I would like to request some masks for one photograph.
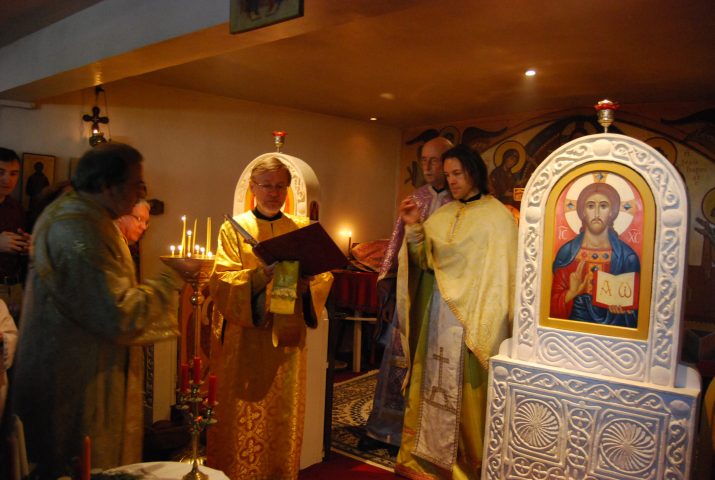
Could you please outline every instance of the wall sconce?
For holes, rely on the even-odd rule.
[[[99,124],[108,124],[110,119],[106,116],[100,116],[100,109],[98,106],[99,93],[104,93],[105,111],[107,111],[106,91],[100,86],[95,86],[95,104],[92,108],[92,115],[86,114],[82,117],[84,121],[91,122],[91,135],[89,138],[89,144],[93,147],[100,143],[108,142],[106,138],[105,140],[104,133],[99,129]]]

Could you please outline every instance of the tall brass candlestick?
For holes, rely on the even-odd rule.
[[[213,266],[213,258],[162,256],[161,259],[164,263],[177,272],[192,289],[191,303],[193,308],[194,331],[193,348],[191,354],[192,359],[199,358],[198,365],[200,370],[200,345],[201,307],[205,299],[202,293],[203,288],[207,285]],[[215,404],[204,403],[199,389],[203,383],[195,373],[189,393],[185,392],[183,388],[179,388],[179,398],[180,408],[188,412],[190,430],[192,443],[191,454],[192,470],[184,476],[181,480],[207,480],[208,476],[199,470],[199,438],[202,431],[210,425],[217,422],[213,416]]]

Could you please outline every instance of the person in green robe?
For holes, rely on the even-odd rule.
[[[409,312],[409,321],[399,323],[409,328],[401,333],[405,350],[410,351],[411,367],[409,390],[400,449],[395,470],[400,475],[415,479],[477,479],[480,475],[486,409],[488,361],[511,331],[517,248],[517,228],[513,216],[504,205],[488,193],[486,166],[478,153],[463,144],[443,153],[443,169],[454,201],[440,208],[421,224],[417,207],[409,198],[400,204],[400,215],[406,226],[405,242],[400,252],[398,276],[397,312]]]
[[[80,456],[85,435],[91,438],[92,467],[105,468],[141,461],[143,417],[141,345],[177,335],[176,292],[182,283],[177,274],[166,270],[153,280],[138,285],[129,250],[113,220],[129,212],[147,190],[142,178],[142,155],[130,146],[118,143],[106,143],[97,146],[82,156],[73,179],[74,191],[66,193],[46,208],[36,222],[30,254],[30,266],[15,365],[12,408],[24,424],[29,461],[35,464],[34,475],[38,478],[54,478],[75,472],[76,457]]]

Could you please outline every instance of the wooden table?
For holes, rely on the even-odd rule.
[[[333,270],[334,281],[331,292],[333,307],[333,316],[342,321],[353,321],[353,346],[352,371],[358,373],[361,369],[362,329],[363,323],[376,324],[377,302],[377,282],[378,274],[374,272],[369,272],[345,270]],[[345,314],[339,315],[335,312],[342,310]]]

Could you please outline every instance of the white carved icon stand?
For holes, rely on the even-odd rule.
[[[578,138],[557,149],[536,169],[524,191],[521,209],[513,336],[502,344],[499,354],[490,360],[488,408],[482,479],[688,479],[691,473],[700,383],[698,372],[679,362],[683,323],[688,212],[685,185],[674,167],[660,153],[641,141],[621,135],[605,133]],[[643,221],[640,258],[640,306],[637,312],[637,327],[615,327],[566,318],[553,320],[552,289],[558,243],[557,214],[552,210],[562,192],[588,175],[598,176],[602,172],[641,185],[643,198],[652,202],[621,201],[621,212],[626,207],[641,208]],[[573,202],[563,208],[577,208]]]

